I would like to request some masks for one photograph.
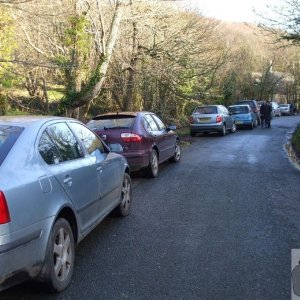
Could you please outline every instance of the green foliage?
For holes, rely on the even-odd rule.
[[[202,105],[202,102],[194,100],[189,100],[191,101],[186,101],[184,105],[183,106],[182,111],[182,115],[185,116],[189,116],[191,115],[193,111],[196,106]]]
[[[197,86],[197,79],[195,75],[195,70],[193,69],[188,69],[183,72],[179,78],[181,83],[179,84],[178,89],[179,93],[184,97],[192,97],[194,94],[195,90]]]
[[[70,16],[68,22],[68,26],[65,32],[65,40],[64,42],[65,46],[69,47],[73,47],[76,52],[84,58],[86,58],[89,53],[91,41],[91,37],[87,30],[90,26],[90,22],[86,19],[85,15],[76,15],[74,16]]]
[[[300,126],[298,126],[298,127],[294,134],[292,138],[292,144],[296,152],[300,155]]]
[[[53,63],[57,64],[60,68],[64,69],[68,67],[70,65],[70,61],[68,57],[66,56],[60,55],[56,55],[52,60]]]
[[[6,96],[2,93],[0,93],[0,115],[5,115],[7,111],[7,105]]]

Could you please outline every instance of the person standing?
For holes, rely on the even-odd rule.
[[[272,106],[269,100],[267,100],[265,104],[264,110],[265,122],[265,127],[269,128],[271,127],[272,113]]]
[[[264,127],[265,125],[265,115],[266,105],[265,101],[263,101],[260,107],[260,113],[261,123],[261,127]]]

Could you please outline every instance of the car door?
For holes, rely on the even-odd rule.
[[[157,146],[158,150],[159,160],[160,162],[164,160],[165,153],[164,150],[164,143],[165,137],[162,131],[160,131],[158,126],[157,124],[151,116],[151,114],[145,114],[144,116],[145,124],[145,128],[147,132],[152,140],[152,148],[155,144]],[[153,149],[149,149],[151,153],[152,150]],[[149,152],[149,156],[150,158],[150,154]]]
[[[109,152],[108,148],[106,148],[98,136],[86,127],[79,123],[75,122],[70,122],[70,126],[78,138],[83,144],[87,151],[88,156],[94,166],[97,173],[98,182],[100,190],[100,196],[99,205],[97,206],[99,219],[107,214],[120,200],[120,190],[122,185],[124,172],[122,168],[121,157],[118,155]]]
[[[162,150],[164,154],[164,160],[168,159],[169,158],[174,155],[176,142],[176,136],[175,132],[171,130],[167,130],[167,126],[164,123],[158,116],[153,114],[154,115],[151,115],[157,124],[161,133],[164,137],[163,141],[162,142]]]
[[[66,122],[58,122],[48,126],[42,133],[39,143],[39,151],[47,164],[47,167],[57,180],[69,196],[79,216],[80,227],[80,231],[83,232],[96,223],[99,217],[99,208],[100,190],[97,167],[87,154],[86,156],[83,149]],[[54,150],[50,153],[45,151],[46,145]]]
[[[226,107],[222,106],[219,108],[221,108],[223,116],[225,119],[226,125],[226,129],[231,129],[233,125],[233,119],[231,115],[230,116],[228,109],[227,111]]]

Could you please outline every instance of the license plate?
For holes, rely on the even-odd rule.
[[[243,124],[243,121],[237,121],[234,123],[239,124]]]
[[[210,121],[210,120],[209,116],[208,118],[199,118],[198,120],[199,122]]]

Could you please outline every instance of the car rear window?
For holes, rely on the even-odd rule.
[[[246,101],[242,101],[235,103],[238,104],[247,104],[253,109],[255,106],[255,102],[254,101],[250,101],[244,100]]]
[[[194,113],[205,114],[217,114],[217,107],[213,106],[209,106],[205,107],[197,107],[194,111]]]
[[[14,144],[20,135],[24,128],[16,126],[10,126],[0,125],[0,165],[1,165]]]
[[[92,130],[102,130],[119,128],[124,129],[131,129],[135,118],[135,116],[122,116],[118,115],[120,116],[104,116],[98,119],[99,118],[89,121],[86,126]]]
[[[228,109],[230,113],[235,114],[244,114],[249,113],[249,108],[246,106],[235,106],[233,107],[229,107]]]

